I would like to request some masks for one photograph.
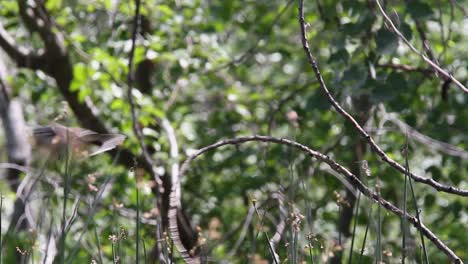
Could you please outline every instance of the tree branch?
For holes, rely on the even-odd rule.
[[[297,142],[288,139],[265,136],[255,135],[253,136],[239,137],[220,141],[202,148],[187,158],[181,167],[179,178],[181,179],[189,167],[191,161],[207,152],[226,145],[236,145],[252,141],[281,144],[297,149],[311,157],[328,164],[333,170],[346,177],[349,182],[363,194],[375,203],[379,203],[387,210],[400,217],[405,218],[416,228],[422,232],[429,240],[443,252],[455,263],[462,263],[461,259],[433,233],[423,224],[418,221],[414,215],[406,214],[403,211],[374,192],[362,183],[357,176],[352,173],[346,168],[330,158],[329,156],[325,155]],[[170,233],[174,243],[184,259],[188,263],[199,263],[199,256],[191,257],[179,241],[178,230],[176,218],[176,213],[181,207],[181,199],[175,195],[176,191],[173,187],[171,195],[171,208],[169,214]]]
[[[460,88],[463,92],[468,93],[468,89],[460,82],[449,73],[440,67],[440,66],[414,47],[404,36],[397,28],[392,21],[385,12],[381,5],[380,4],[379,0],[375,1],[379,9],[385,20],[390,26],[391,28],[402,41],[415,53],[419,56],[428,64],[439,74],[443,77],[443,80],[449,79]],[[422,43],[425,45],[428,43]]]
[[[51,18],[44,5],[44,1],[36,1],[32,2],[25,0],[18,0],[19,13],[24,23],[30,32],[37,32],[41,38],[44,43],[45,48],[45,52],[50,56],[54,55],[60,57],[67,56],[68,52],[62,34],[53,31],[52,29],[55,25],[55,21]]]
[[[40,69],[40,67],[43,63],[42,55],[44,54],[39,55],[33,54],[25,48],[18,45],[15,41],[12,36],[11,37],[0,22],[0,46],[8,55],[19,67],[23,67],[30,68],[34,70]]]
[[[341,107],[331,94],[327,87],[316,62],[311,53],[307,39],[306,34],[303,5],[303,0],[300,0],[299,9],[299,22],[301,30],[301,41],[309,62],[322,89],[326,94],[330,103],[331,103],[338,113],[339,113],[346,119],[351,122],[356,129],[364,138],[371,147],[372,150],[384,161],[402,173],[406,173],[406,169],[400,164],[386,155],[386,153],[377,145],[373,139],[353,117]],[[412,173],[410,175],[415,181],[429,185],[437,190],[462,196],[468,196],[468,190],[464,190],[459,188],[442,184],[432,179],[423,177]]]

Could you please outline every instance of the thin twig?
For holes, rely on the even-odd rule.
[[[66,217],[67,201],[69,193],[70,184],[69,181],[71,176],[70,174],[70,170],[71,156],[72,154],[68,144],[66,144],[65,161],[64,167],[65,165],[64,173],[63,178],[64,176],[64,190],[63,203],[62,220],[61,224],[60,243],[60,259],[61,263],[65,263],[65,253],[66,233],[67,235],[66,226]],[[66,137],[67,143],[69,138],[69,133],[67,129]]]
[[[4,263],[3,262],[2,250],[1,250],[3,246],[2,233],[2,224],[3,214],[2,216],[3,208],[3,202],[4,198],[3,193],[0,193],[0,264]]]
[[[106,188],[112,184],[112,181],[116,178],[111,174],[106,176],[102,185],[99,189],[92,202],[89,206],[88,210],[86,215],[88,216],[87,220],[85,221],[83,230],[87,231],[89,226],[94,219],[93,216],[95,215],[98,205],[102,201]],[[75,241],[75,245],[71,248],[69,258],[71,260],[73,260],[79,249],[79,246],[84,236],[85,232],[83,231]],[[113,160],[111,167],[114,167],[119,159],[121,150],[118,150],[117,154]]]
[[[250,206],[243,224],[240,226],[241,232],[238,239],[237,240],[232,247],[228,254],[228,256],[234,256],[238,249],[244,242],[247,232],[248,227],[251,225],[253,218],[254,213],[255,211],[253,206]]]
[[[287,214],[287,209],[285,208],[284,201],[285,198],[283,193],[280,191],[273,193],[272,197],[278,200],[279,217],[279,221],[276,225],[276,229],[274,234],[271,238],[269,242],[274,250],[276,250],[277,246],[283,235],[284,230],[285,230]]]
[[[415,212],[418,222],[421,222],[419,209],[417,203],[416,197],[414,191],[411,179],[412,178],[408,177],[408,180],[413,201],[416,212]],[[405,161],[405,165],[407,170],[407,174],[411,173],[410,172],[409,161],[408,157],[409,153],[408,140],[408,134],[406,137],[406,141],[404,151]],[[427,264],[429,264],[429,261],[425,244],[425,241],[422,232],[419,232],[422,246],[422,250],[426,263]]]
[[[352,264],[352,259],[353,253],[354,243],[356,236],[356,229],[358,220],[358,216],[360,203],[360,199],[361,193],[359,192],[358,196],[356,201],[354,217],[353,232],[352,237],[349,256],[348,260],[348,264]]]
[[[368,232],[371,220],[372,207],[370,207],[368,214],[368,223],[367,223],[364,235],[363,242],[361,247],[360,254],[358,261],[358,263],[361,263],[362,256],[364,255],[365,247],[367,239]]]
[[[260,233],[263,229],[263,234],[264,233],[268,244],[269,250],[275,264],[279,264],[278,254],[276,253],[274,249],[267,231],[266,232],[263,228],[266,210],[264,213],[263,217],[261,217],[257,207],[256,205],[256,201],[255,200],[251,202],[255,211],[260,220],[260,228],[256,236],[256,239],[254,240],[257,240]]]
[[[402,247],[402,264],[405,264],[405,259],[407,254],[406,239],[407,233],[408,227],[407,229],[408,224],[406,219],[402,219]],[[405,172],[404,184],[403,186],[404,190],[403,205],[403,210],[406,215],[407,211],[407,183],[408,179],[412,179],[409,176],[409,171],[408,169],[406,174]],[[406,154],[408,150],[408,140],[407,138],[404,150]],[[409,236],[409,231],[408,234]]]

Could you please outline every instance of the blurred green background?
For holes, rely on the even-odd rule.
[[[163,255],[179,264],[182,260],[170,241],[166,219],[169,187],[160,198],[163,205],[156,203],[158,189],[148,169],[138,161],[135,169],[133,159],[142,153],[133,131],[127,92],[128,63],[135,10],[135,2],[114,0],[49,0],[45,1],[1,0],[0,5],[0,24],[15,43],[14,47],[48,58],[37,65],[27,62],[22,64],[1,45],[1,58],[8,74],[1,77],[9,100],[20,100],[27,125],[58,123],[106,132],[127,134],[121,157],[115,152],[86,159],[71,159],[66,176],[64,161],[49,161],[33,148],[31,158],[31,175],[42,175],[35,185],[28,200],[31,222],[29,227],[7,233],[14,208],[17,188],[7,180],[7,170],[1,170],[0,190],[4,197],[2,211],[2,263],[42,263],[50,239],[55,237],[57,250],[54,262],[61,263],[62,252],[66,263],[136,263],[136,238],[140,239],[138,255],[140,263],[154,263],[157,258],[155,251],[157,215],[163,218]],[[297,1],[148,0],[141,3],[141,18],[135,48],[132,95],[138,110],[137,120],[157,172],[166,183],[170,182],[171,163],[181,163],[195,150],[220,140],[240,136],[259,134],[292,139],[328,155],[357,175],[374,191],[378,185],[381,196],[403,209],[405,177],[375,155],[353,126],[335,111],[318,85],[301,44]],[[252,142],[210,151],[192,162],[181,182],[183,213],[196,237],[192,241],[193,249],[208,263],[274,263],[266,237],[272,238],[281,263],[348,263],[353,238],[352,263],[401,262],[403,232],[407,234],[409,263],[423,263],[420,237],[413,225],[408,228],[395,216],[361,196],[358,214],[355,218],[356,197],[341,183],[346,180],[328,167],[296,150],[279,145]],[[406,145],[406,131],[420,131],[409,135],[408,163],[412,172],[455,187],[468,188],[467,134],[468,121],[467,95],[452,83],[447,83],[389,29],[374,1],[345,1],[318,0],[305,2],[305,17],[310,47],[326,83],[338,102],[365,128],[388,155],[401,164],[406,164],[401,149]],[[401,32],[417,49],[435,60],[465,86],[468,78],[468,34],[467,1],[418,1],[385,1],[382,5]],[[468,200],[464,197],[437,191],[428,185],[412,183],[423,223],[463,260],[468,262]],[[432,263],[449,263],[448,257],[425,238],[428,257]],[[66,219],[70,219],[64,247],[60,247],[63,203],[67,200]],[[171,157],[171,145],[163,119],[173,127],[179,156]],[[0,162],[8,162],[7,139],[3,129],[0,133]],[[408,211],[414,214],[415,209],[409,192]],[[365,252],[360,254],[367,228]],[[98,123],[82,109],[90,109]],[[135,223],[137,212],[141,219],[138,228]],[[17,181],[28,179],[22,172]],[[446,151],[452,147],[460,151]],[[366,162],[370,176],[366,176]]]

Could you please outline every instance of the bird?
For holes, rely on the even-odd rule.
[[[116,148],[124,142],[126,136],[121,134],[103,134],[90,130],[78,127],[69,127],[56,123],[44,126],[37,126],[32,129],[32,145],[48,151],[52,154],[64,155],[68,152],[72,153],[81,157],[89,157],[97,155]]]

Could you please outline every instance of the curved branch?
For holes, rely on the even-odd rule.
[[[239,247],[244,243],[246,235],[247,235],[248,227],[251,225],[255,211],[254,207],[250,206],[248,210],[247,215],[242,225],[241,225],[239,229],[241,230],[240,234],[237,240],[231,248],[228,254],[227,255],[231,257],[235,255],[236,254]]]
[[[349,113],[344,110],[334,98],[327,87],[316,62],[311,53],[307,39],[306,34],[303,5],[303,0],[300,0],[299,9],[299,22],[301,30],[301,40],[308,60],[322,89],[326,94],[330,103],[331,103],[338,113],[339,113],[346,119],[351,122],[356,129],[364,138],[370,146],[373,151],[384,161],[402,173],[406,173],[405,167],[389,157],[363,128]],[[432,179],[423,177],[412,173],[409,176],[417,182],[423,183],[431,186],[437,190],[462,196],[468,196],[468,190],[464,190],[459,188],[442,184]]]
[[[62,34],[53,31],[53,29],[55,22],[50,16],[45,7],[43,1],[36,1],[32,2],[25,0],[18,0],[19,13],[24,23],[30,32],[37,32],[41,38],[44,44],[46,50],[47,56],[54,55],[58,57],[67,56],[67,50]]]
[[[271,238],[269,242],[273,250],[276,250],[279,243],[283,235],[286,225],[286,220],[288,213],[284,203],[285,198],[283,192],[279,191],[273,194],[273,198],[277,199],[278,201],[279,217],[279,221],[276,228],[274,235]]]
[[[450,258],[450,260],[456,263],[462,263],[461,259],[448,247],[430,230],[423,224],[418,221],[414,215],[406,214],[403,211],[374,192],[362,183],[357,176],[350,172],[349,170],[333,160],[329,156],[325,155],[297,142],[288,139],[265,136],[255,135],[251,136],[241,137],[219,141],[213,144],[200,149],[186,159],[181,168],[179,178],[182,178],[184,174],[188,169],[191,161],[207,152],[226,145],[235,145],[253,141],[272,143],[284,145],[295,148],[311,157],[328,164],[332,169],[346,177],[349,182],[363,194],[375,203],[380,203],[383,207],[397,216],[406,218],[410,222],[428,238],[435,245]],[[170,233],[175,245],[187,263],[199,263],[199,258],[190,256],[183,246],[178,238],[178,231],[176,215],[181,206],[180,197],[175,196],[176,192],[173,187],[171,194],[171,206],[169,216]]]

